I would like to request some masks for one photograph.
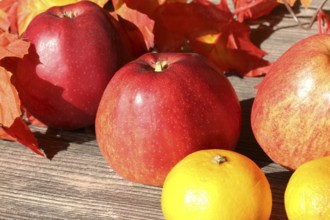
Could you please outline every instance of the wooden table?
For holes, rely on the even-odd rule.
[[[83,132],[51,131],[40,128],[32,128],[49,159],[39,157],[23,146],[14,142],[0,141],[0,219],[100,219],[149,220],[163,219],[160,204],[161,188],[138,184],[126,181],[120,177],[107,165],[98,148],[93,131],[88,134]],[[273,208],[271,218],[281,220],[286,219],[283,201],[283,194],[291,172],[272,162],[263,152],[256,142],[250,128],[250,111],[256,91],[255,87],[263,78],[240,78],[236,76],[229,77],[236,90],[240,99],[243,112],[243,128],[237,151],[250,157],[261,167],[270,182],[273,195]],[[272,62],[294,43],[317,32],[317,25],[314,24],[311,30],[304,30],[297,27],[294,21],[284,7],[278,7],[267,19],[259,19],[262,24],[255,24],[251,36],[255,43],[270,54],[265,57]],[[312,7],[306,11],[299,8],[294,9],[302,20],[306,22],[320,1],[314,0]]]

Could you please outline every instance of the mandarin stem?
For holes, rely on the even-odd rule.
[[[221,155],[216,155],[215,157],[214,155],[213,161],[217,163],[218,164],[219,164],[223,163],[227,161],[226,157]]]

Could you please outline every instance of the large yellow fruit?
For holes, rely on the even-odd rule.
[[[269,219],[272,207],[272,198],[270,186],[266,177],[260,168],[249,158],[233,151],[214,149],[212,150],[203,150],[192,153],[179,162],[170,172],[167,176],[164,182],[161,201],[162,210],[166,220],[218,220],[222,219],[227,220],[246,220],[253,219],[258,220]]]
[[[302,165],[294,172],[289,181],[285,193],[285,207],[287,215],[290,220],[323,220],[330,219],[330,156],[329,156],[313,160],[306,163]]]

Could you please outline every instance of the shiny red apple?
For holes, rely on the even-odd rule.
[[[95,124],[97,141],[103,155],[113,169],[121,176],[131,181],[147,184],[161,186],[169,170],[186,155],[194,151],[207,148],[213,148],[234,149],[239,138],[241,125],[241,111],[240,104],[234,89],[229,81],[222,72],[213,67],[206,59],[197,54],[171,53],[148,53],[127,64],[118,71],[111,80],[104,93],[98,110]]]
[[[251,121],[252,127],[256,140],[272,160],[285,167],[291,169],[295,169],[307,161],[325,156],[330,154],[330,42],[330,35],[314,35],[296,43],[275,62],[260,85],[252,107]]]
[[[103,91],[114,73],[131,58],[124,46],[119,33],[118,27],[106,11],[93,2],[83,1],[60,7],[54,7],[40,14],[32,20],[23,36],[33,44],[28,53],[18,64],[13,80],[23,104],[32,115],[50,127],[64,129],[76,129],[94,124],[97,108]]]

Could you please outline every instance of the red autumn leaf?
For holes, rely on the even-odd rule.
[[[13,119],[20,116],[21,112],[20,110],[18,97],[17,93],[13,87],[10,82],[10,79],[11,73],[6,71],[4,68],[0,67],[0,120],[2,124],[11,124]],[[15,140],[15,139],[6,133],[0,126],[0,139],[11,140],[11,141]],[[13,105],[9,105],[7,109],[6,107],[6,103],[8,102],[15,104]],[[17,101],[12,102],[13,99]]]
[[[330,23],[329,19],[327,15],[324,11],[321,10],[318,14],[317,16],[318,28],[318,32],[321,34],[328,34],[330,33],[329,26],[330,28]]]
[[[25,41],[19,39],[16,35],[5,32],[0,32],[0,59],[1,63],[0,70],[0,138],[11,140],[15,140],[20,143],[26,146],[32,150],[39,155],[43,155],[43,153],[39,151],[39,147],[36,138],[22,118],[21,104],[15,87],[12,85],[11,80],[12,73],[6,70],[4,66],[8,68],[12,57],[21,58],[28,53],[29,43]],[[4,60],[5,57],[8,60]]]
[[[17,33],[17,10],[18,0],[4,0],[0,1],[0,28],[5,31],[9,31],[9,28],[11,33]]]
[[[21,117],[22,113],[20,106],[20,102],[17,91],[16,91],[15,87],[11,84],[10,79],[12,74],[4,69],[3,67],[0,67],[0,124],[4,126],[8,127],[14,122],[15,118],[20,117]]]
[[[242,22],[247,19],[256,19],[262,16],[269,14],[278,4],[277,0],[257,0],[253,1],[247,0],[233,0],[235,8],[234,14],[238,15],[237,16],[238,21]]]
[[[229,70],[233,70],[243,76],[250,76],[248,77],[258,76],[262,75],[266,73],[270,63],[260,58],[267,54],[261,50],[253,45],[253,43],[249,40],[249,36],[250,32],[247,26],[243,26],[237,22],[233,22],[230,26],[219,35],[213,36],[212,40],[208,46],[204,45],[207,40],[201,39],[203,41],[201,43],[199,40],[190,42],[190,47],[195,51],[197,51],[205,56],[214,63],[222,69],[227,71]]]
[[[17,117],[21,117],[22,112],[20,108],[20,102],[16,88],[12,85],[10,80],[12,73],[8,71],[2,66],[5,64],[1,61],[0,72],[0,123],[4,126],[10,126]],[[21,58],[27,53],[30,44],[27,42],[19,39],[16,35],[5,32],[0,32],[0,60],[3,61],[3,58],[10,57],[16,57]],[[10,62],[6,62],[7,65]]]
[[[4,129],[0,127],[0,139],[12,141],[15,141],[15,139],[11,136],[6,133]]]
[[[158,51],[191,51],[199,53],[207,57],[223,70],[227,71],[232,70],[243,76],[256,76],[262,74],[261,69],[266,67],[270,64],[262,58],[266,53],[254,45],[249,39],[250,29],[248,25],[236,21],[225,0],[221,1],[219,4],[215,4],[200,0],[196,0],[188,4],[176,2],[162,5],[158,9],[155,18],[155,46]]]
[[[126,21],[125,23],[119,19],[120,20],[122,25],[126,27],[128,34],[135,42],[138,37],[139,39],[141,34],[147,48],[148,49],[152,48],[154,45],[154,35],[153,33],[154,21],[151,19],[145,14],[140,12],[140,11],[127,7],[126,3],[122,3],[119,8],[117,4],[116,15],[117,15],[124,19],[132,24],[130,27]]]
[[[9,127],[2,127],[6,132],[8,134],[12,137],[18,142],[29,148],[38,155],[45,156],[39,149],[38,142],[34,135],[26,124],[21,117],[17,117],[14,121],[12,125]]]
[[[5,31],[9,30],[10,23],[6,12],[0,8],[0,29],[5,30]]]
[[[14,86],[10,82],[11,73],[0,67],[0,139],[14,140],[26,146],[32,150],[39,155],[44,155],[39,151],[39,147],[35,137],[21,117],[22,113],[20,107],[20,103],[17,92]]]
[[[129,8],[137,10],[140,12],[149,16],[151,16],[158,7],[163,4],[167,1],[170,1],[168,0],[138,0],[140,1],[134,0],[112,0],[115,10],[117,10],[125,3]]]
[[[30,43],[22,40],[17,37],[16,35],[8,33],[9,32],[1,32],[0,30],[0,60],[6,57],[16,57],[21,58],[26,54],[27,54]]]

